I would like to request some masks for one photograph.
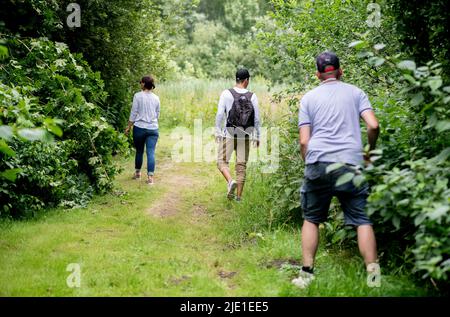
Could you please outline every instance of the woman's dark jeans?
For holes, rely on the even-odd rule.
[[[136,150],[135,165],[136,171],[139,171],[141,168],[143,163],[144,147],[146,148],[147,158],[147,169],[148,175],[153,175],[155,170],[155,149],[159,134],[158,130],[145,129],[134,126],[133,131],[133,139]]]

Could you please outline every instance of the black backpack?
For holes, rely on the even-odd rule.
[[[255,117],[253,105],[251,101],[253,94],[252,92],[248,92],[243,94],[237,92],[233,89],[229,89],[234,99],[232,107],[228,115],[227,122],[227,127],[239,127],[245,130],[250,127],[254,127],[254,121]]]

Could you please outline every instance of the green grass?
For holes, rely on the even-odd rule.
[[[249,204],[238,205],[228,202],[224,196],[225,185],[214,164],[185,163],[172,165],[159,176],[161,184],[150,188],[143,183],[129,180],[133,162],[131,158],[122,162],[126,171],[115,181],[118,189],[125,190],[126,194],[117,193],[95,198],[88,208],[73,210],[50,210],[35,219],[24,221],[3,221],[0,226],[0,295],[5,296],[292,296],[412,296],[428,294],[405,276],[384,276],[381,289],[371,289],[366,286],[363,266],[360,258],[352,253],[335,253],[321,249],[318,258],[316,282],[305,292],[290,285],[290,280],[295,274],[295,270],[284,270],[272,263],[300,259],[298,230],[288,228],[269,231],[260,231],[261,237],[240,239],[245,232],[231,234],[232,229],[240,229],[239,220],[243,213],[254,213]],[[166,218],[155,217],[147,213],[148,209],[167,194],[177,197],[176,213]],[[80,288],[69,288],[66,284],[67,273],[66,268],[69,263],[80,263],[82,271]],[[163,165],[168,163],[171,143],[166,132],[162,136],[158,151],[158,161]],[[164,179],[179,175],[187,176],[195,186],[186,184],[175,187],[164,184]],[[247,188],[249,201],[256,199],[259,192]]]
[[[222,79],[207,80],[205,79],[192,79],[182,82],[172,82],[166,83],[158,87],[155,92],[161,98],[161,124],[166,127],[174,127],[179,125],[192,127],[194,119],[202,119],[204,126],[214,126],[217,106],[221,92],[234,86],[233,81]],[[260,106],[262,120],[268,119],[275,120],[282,112],[278,111],[280,107],[286,106],[285,104],[275,102],[272,97],[273,92],[280,91],[281,87],[272,88],[270,93],[268,83],[262,79],[258,78],[254,80],[252,79],[248,88],[256,94],[258,98]]]
[[[157,185],[152,187],[130,179],[133,168],[133,158],[119,160],[125,171],[115,180],[116,192],[94,198],[87,208],[70,210],[54,209],[40,213],[37,218],[20,221],[0,221],[0,296],[421,296],[433,293],[419,285],[408,275],[395,275],[384,272],[381,288],[368,288],[365,282],[364,266],[356,250],[335,250],[321,246],[317,257],[316,280],[308,290],[300,290],[291,285],[290,281],[298,271],[292,267],[282,266],[283,262],[298,263],[301,258],[299,229],[287,226],[270,227],[270,208],[265,204],[268,190],[254,168],[250,170],[244,200],[240,205],[225,199],[225,182],[213,163],[173,163],[169,157],[175,140],[170,138],[172,124],[166,117],[157,150]],[[225,82],[196,82],[172,84],[160,88],[163,116],[179,115],[183,112],[174,108],[193,107],[191,85],[197,85],[195,96],[202,104],[215,103],[221,90],[227,87]],[[70,273],[65,270],[69,263],[79,263],[81,267],[81,288],[68,288],[66,279]],[[270,113],[270,95],[266,93],[261,99],[265,113]],[[188,126],[190,118],[180,116],[180,120]],[[164,212],[167,217],[160,217],[156,211]],[[198,115],[198,109],[191,113]]]

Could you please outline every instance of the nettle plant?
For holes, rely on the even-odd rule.
[[[45,39],[24,40],[16,37],[8,39],[7,43],[11,57],[4,59],[1,65],[0,108],[0,147],[2,153],[0,159],[0,198],[3,203],[1,214],[9,216],[21,216],[33,214],[43,207],[54,206],[72,207],[85,205],[94,192],[104,193],[112,188],[112,179],[119,171],[112,161],[113,155],[124,148],[125,138],[119,135],[105,120],[102,108],[106,95],[100,75],[92,71],[79,55],[71,54],[64,43],[55,43]]]

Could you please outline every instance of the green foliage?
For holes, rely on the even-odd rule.
[[[11,38],[8,43],[13,58],[5,60],[1,66],[4,71],[1,76],[0,94],[1,108],[1,136],[4,149],[13,151],[2,155],[0,162],[0,169],[7,172],[1,182],[1,199],[4,204],[1,213],[5,215],[19,216],[32,214],[44,206],[55,205],[70,207],[85,204],[94,191],[103,192],[110,190],[112,185],[111,180],[118,171],[112,162],[112,156],[124,146],[124,139],[107,122],[103,116],[101,106],[106,97],[100,75],[91,71],[90,67],[77,55],[71,54],[66,45],[44,39],[24,40],[17,38]]]
[[[78,2],[83,9],[82,24],[80,30],[67,30],[67,35],[59,40],[66,42],[72,51],[81,52],[93,69],[100,72],[105,84],[105,89],[108,93],[105,105],[106,112],[105,116],[118,130],[123,130],[127,122],[133,93],[140,88],[138,82],[144,75],[151,74],[157,78],[165,79],[170,70],[169,57],[171,49],[170,42],[164,39],[164,33],[170,33],[177,25],[177,21],[166,15],[163,4],[158,1],[147,0],[141,1],[128,0],[112,1],[96,1],[84,0]],[[186,8],[180,3],[178,7],[173,3],[171,15]]]
[[[300,187],[302,183],[304,163],[301,158],[298,140],[297,116],[298,106],[298,98],[291,98],[288,103],[288,113],[285,118],[285,121],[278,126],[280,129],[280,162],[279,167],[272,179],[272,194],[270,199],[276,203],[274,207],[274,221],[279,224],[289,222],[298,221],[301,215],[300,206]]]
[[[66,24],[68,2],[60,0],[48,1],[25,0],[19,7],[15,1],[7,0],[0,16],[0,21],[5,21],[4,29],[9,33],[32,37],[45,36],[52,40],[66,43],[72,52],[80,52],[95,71],[100,71],[108,96],[105,105],[107,112],[105,116],[116,128],[123,129],[126,121],[132,94],[138,87],[137,83],[142,75],[151,73],[161,80],[186,76],[219,78],[232,77],[238,65],[252,69],[252,74],[259,74],[259,52],[251,45],[254,39],[252,28],[256,22],[269,8],[267,0],[236,1],[186,0],[169,1],[155,0],[136,1],[132,0],[106,1],[97,1],[83,0],[77,1],[81,9],[81,28],[69,28]]]
[[[390,170],[383,170],[382,167],[377,167],[379,173],[376,186],[373,186],[367,211],[372,214],[379,231],[385,237],[394,235],[406,239],[408,244],[415,244],[414,248],[409,256],[415,256],[415,264],[416,270],[421,271],[424,277],[431,277],[440,280],[447,280],[450,269],[450,262],[448,258],[450,251],[449,235],[450,213],[450,189],[449,185],[450,173],[450,165],[448,161],[448,149],[446,155],[430,159],[423,158],[405,162],[402,168],[394,168]]]
[[[366,284],[366,276],[360,258],[351,253],[333,252],[322,246],[318,251],[317,281],[307,290],[301,290],[291,284],[291,280],[298,272],[300,231],[285,227],[266,232],[256,223],[267,220],[264,210],[269,180],[251,175],[242,203],[228,202],[226,196],[226,185],[214,163],[200,163],[174,164],[170,160],[171,142],[160,142],[156,160],[168,167],[163,174],[166,181],[149,190],[144,190],[142,182],[130,181],[126,173],[117,178],[117,186],[127,189],[127,194],[97,197],[87,208],[66,212],[60,208],[49,213],[44,213],[35,221],[18,222],[0,221],[0,270],[2,274],[0,281],[0,296],[141,296],[147,294],[158,296],[408,296],[431,296],[442,295],[417,285],[410,275],[384,270],[381,288],[369,288]],[[75,259],[80,259],[83,275],[81,288],[68,288],[65,282],[68,274],[64,268]],[[143,214],[150,206],[167,210],[166,195],[177,197],[177,214],[163,219]],[[121,162],[129,169],[133,169],[133,158]],[[161,131],[162,140],[170,139],[168,131]],[[236,238],[243,238],[243,243],[236,243]],[[203,186],[191,186],[194,181]],[[179,181],[183,177],[189,181]]]
[[[0,153],[6,158],[16,157],[16,152],[7,144],[15,138],[30,141],[50,141],[54,139],[52,133],[61,136],[62,132],[58,124],[62,124],[61,120],[46,118],[42,115],[38,114],[33,115],[30,110],[35,100],[22,95],[18,87],[12,88],[0,83],[0,102],[2,115],[0,118]],[[9,166],[0,173],[0,179],[7,180],[13,182],[16,180],[17,176],[22,170],[19,168],[12,168]],[[29,91],[31,87],[23,87],[23,91]],[[35,127],[36,122],[43,127]]]
[[[224,5],[225,17],[225,24],[231,32],[235,32],[241,34],[248,32],[249,29],[254,26],[259,15],[260,10],[258,1],[240,0],[226,1]]]
[[[450,18],[450,12],[448,9],[448,2],[444,0],[423,1],[415,2],[404,0],[395,0],[386,2],[387,9],[397,18],[396,29],[401,37],[402,49],[414,58],[419,64],[425,64],[432,60],[444,64],[443,70],[444,76],[448,80],[450,76],[450,72],[448,68],[450,64],[450,29],[446,26]]]
[[[390,98],[401,101],[401,108],[407,110],[403,119],[403,131],[397,138],[401,141],[392,142],[388,139],[384,139],[381,145],[384,154],[395,152],[399,143],[403,143],[404,153],[396,158],[386,154],[373,166],[367,169],[367,174],[374,186],[369,200],[368,211],[375,219],[383,240],[402,240],[406,258],[414,258],[414,269],[420,272],[424,278],[432,278],[438,281],[448,280],[450,267],[449,257],[450,251],[448,224],[450,220],[449,156],[450,152],[449,123],[450,113],[447,105],[450,100],[450,90],[441,77],[442,71],[439,64],[428,63],[419,67],[411,60],[399,60],[397,56],[376,56],[389,62],[383,66],[389,73],[390,80],[401,83],[401,88]],[[363,51],[371,45],[363,40],[358,50]]]
[[[152,74],[159,78],[166,78],[171,66],[168,56],[172,50],[170,41],[165,40],[165,34],[170,34],[180,23],[176,17],[191,5],[191,1],[173,3],[169,6],[166,1],[147,0],[139,1],[130,0],[110,1],[101,1],[81,0],[76,2],[81,7],[81,28],[71,28],[66,25],[66,19],[69,14],[66,10],[67,5],[71,2],[59,0],[45,1],[31,0],[21,1],[20,6],[16,1],[8,0],[4,5],[0,14],[0,20],[5,22],[3,29],[6,33],[34,37],[44,36],[54,41],[66,43],[72,52],[82,53],[85,59],[95,71],[100,71],[105,84],[104,90],[109,93],[103,106],[106,111],[104,117],[117,128],[123,130],[126,123],[133,93],[139,88],[138,82],[143,75]]]
[[[382,260],[401,268],[413,268],[425,278],[448,282],[449,262],[449,159],[450,121],[448,104],[450,100],[448,35],[446,1],[436,0],[417,4],[402,0],[378,1],[382,9],[381,27],[371,27],[366,23],[369,1],[341,0],[271,0],[224,1],[212,0],[77,1],[82,9],[81,28],[68,28],[65,23],[67,2],[59,0],[46,1],[30,0],[18,2],[10,0],[4,2],[0,16],[0,33],[21,35],[0,41],[1,80],[0,89],[0,199],[5,203],[0,213],[14,216],[32,214],[43,207],[58,205],[68,207],[85,205],[94,192],[107,192],[118,169],[112,164],[112,156],[121,149],[125,141],[112,127],[122,129],[129,113],[131,97],[138,88],[137,82],[143,74],[152,73],[159,79],[176,78],[232,78],[237,67],[243,66],[275,83],[285,83],[289,88],[278,97],[289,99],[287,114],[280,122],[280,169],[271,177],[255,178],[254,186],[260,187],[244,206],[238,227],[257,238],[262,227],[294,223],[300,218],[299,190],[304,166],[299,154],[297,118],[298,101],[304,92],[316,85],[314,57],[322,51],[333,50],[340,56],[345,80],[368,92],[381,126],[379,148],[363,174],[346,174],[338,182],[352,181],[357,185],[367,179],[373,187],[367,208],[375,221],[382,252]],[[167,85],[161,92],[166,102],[161,123],[167,126],[190,124],[199,117],[212,124],[218,95],[204,95],[201,81],[191,81],[183,87]],[[327,244],[343,246],[354,239],[355,233],[344,226],[341,210],[333,205],[328,221],[322,226]],[[230,84],[214,82],[224,90]],[[270,117],[264,119],[267,126],[274,124]],[[51,40],[22,38],[45,36]],[[249,204],[256,206],[255,211],[247,212]]]
[[[339,1],[319,0],[317,1],[272,1],[275,10],[257,25],[256,39],[255,44],[260,52],[264,54],[266,58],[263,69],[266,77],[279,82],[284,82],[304,88],[314,80],[315,68],[314,60],[317,55],[325,50],[329,50],[338,52],[343,65],[345,65],[345,77],[352,79],[368,68],[358,69],[353,68],[356,57],[347,46],[354,38],[354,34],[366,32],[367,26],[365,22],[367,1]],[[388,19],[384,19],[382,23],[388,23]]]
[[[155,91],[164,102],[164,115],[161,116],[160,121],[161,125],[165,127],[192,127],[195,119],[201,119],[204,129],[214,126],[218,100],[221,92],[233,83],[232,82],[221,80],[216,80],[210,81],[198,79],[191,79],[186,81],[165,83]]]
[[[253,28],[257,20],[261,18],[267,8],[266,1],[251,0],[243,1],[208,1],[200,1],[198,9],[189,17],[185,26],[185,33],[180,32],[174,44],[184,49],[177,52],[174,59],[179,68],[179,77],[186,76],[201,78],[233,78],[235,72],[238,67],[248,67],[254,75],[261,73],[259,66],[261,57],[258,51],[252,44],[255,40]]]

